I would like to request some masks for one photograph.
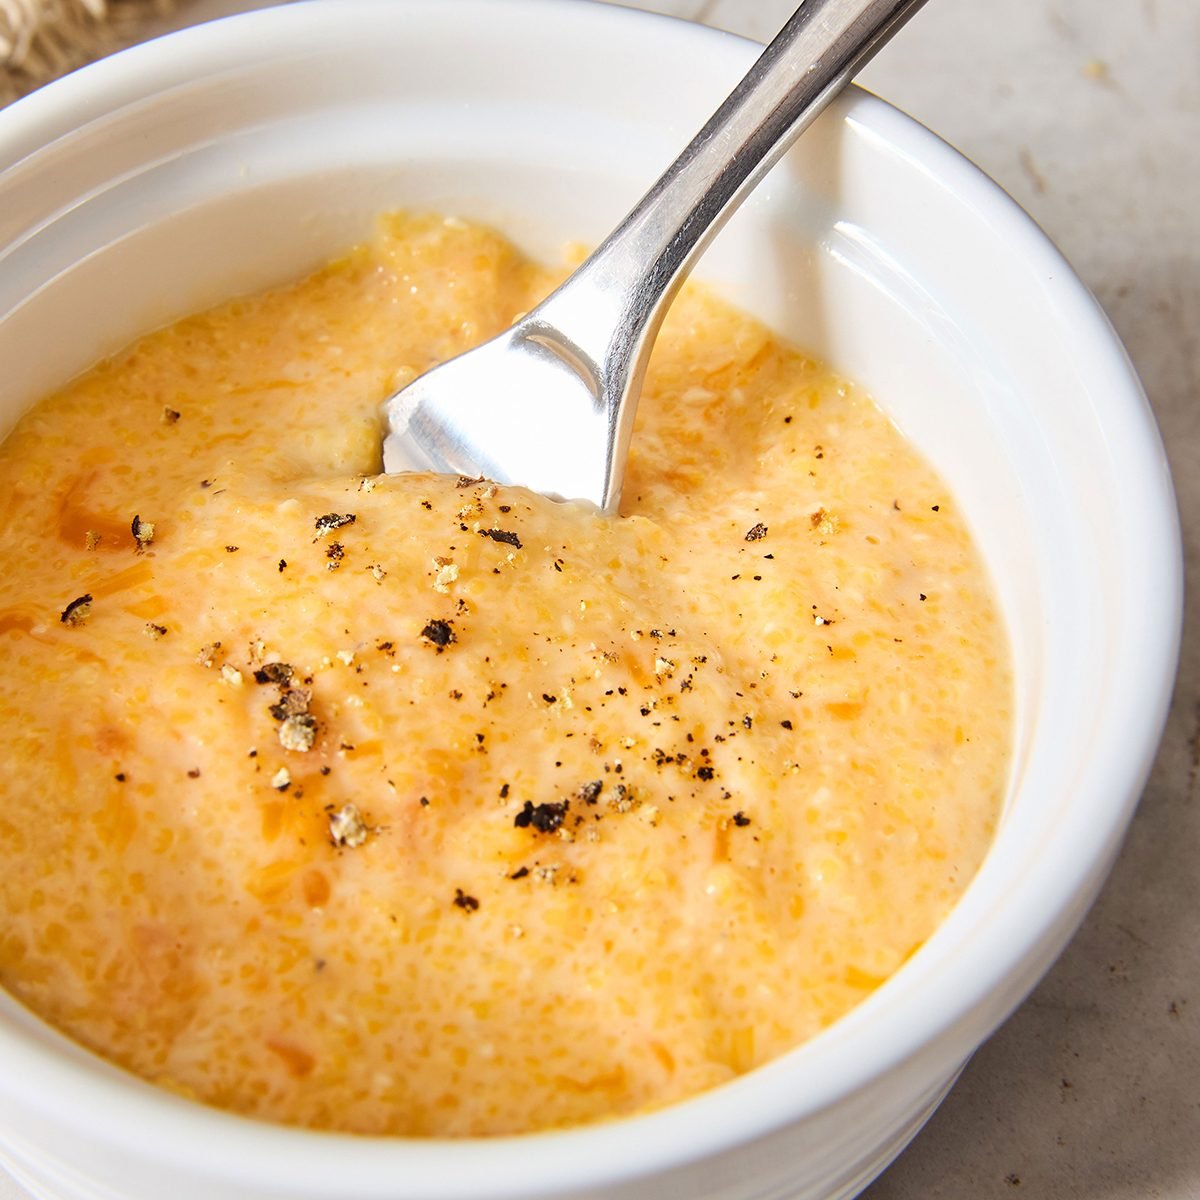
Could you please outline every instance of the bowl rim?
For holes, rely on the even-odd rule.
[[[734,1081],[659,1111],[579,1128],[491,1139],[374,1139],[288,1128],[206,1108],[109,1069],[81,1071],[79,1050],[56,1034],[35,1041],[11,1032],[0,1018],[0,1057],[12,1065],[0,1087],[16,1093],[25,1078],[45,1079],[55,1117],[182,1170],[213,1168],[212,1142],[219,1137],[223,1173],[278,1188],[282,1178],[335,1187],[353,1177],[357,1196],[393,1195],[400,1179],[436,1179],[439,1193],[447,1197],[495,1195],[497,1180],[520,1180],[520,1194],[531,1196],[559,1187],[600,1186],[654,1173],[755,1139],[844,1099],[943,1036],[1036,959],[1043,939],[1065,940],[1050,927],[1065,912],[1078,924],[1091,897],[1080,900],[1088,872],[1114,857],[1157,750],[1171,696],[1182,621],[1182,557],[1177,510],[1163,449],[1148,402],[1128,357],[1095,299],[1033,219],[993,181],[930,130],[873,95],[855,87],[833,103],[835,119],[855,124],[902,151],[915,169],[952,193],[1011,241],[1068,318],[1088,351],[1081,365],[1100,404],[1123,436],[1114,453],[1145,486],[1130,502],[1146,511],[1138,566],[1161,585],[1145,598],[1154,615],[1133,632],[1125,666],[1148,685],[1124,723],[1125,747],[1109,746],[1088,766],[1086,791],[1114,797],[1072,825],[1079,852],[1074,871],[1042,864],[994,925],[987,953],[966,951],[953,1000],[936,1006],[905,997],[891,1003],[887,1022],[865,1020],[862,1006],[802,1047]],[[636,24],[648,34],[654,25],[685,54],[691,48],[749,65],[760,49],[754,42],[672,17],[588,0],[303,0],[190,27],[100,61],[16,102],[0,114],[0,170],[101,114],[228,63],[251,44],[259,55],[286,36],[334,35],[382,7],[487,12],[490,18]],[[802,1055],[808,1092],[800,1093],[794,1065]],[[1016,1004],[1010,997],[992,1019],[995,1026]],[[852,1030],[856,1051],[843,1052]]]

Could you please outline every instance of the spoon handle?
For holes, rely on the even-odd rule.
[[[610,507],[615,505],[631,432],[636,399],[654,338],[666,309],[695,260],[745,196],[842,87],[925,0],[804,0],[737,87],[631,212],[570,279],[518,324],[515,330],[569,360],[591,383],[597,405],[607,409],[609,434]]]

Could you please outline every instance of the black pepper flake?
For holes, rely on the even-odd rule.
[[[751,819],[740,810],[733,815],[732,820],[733,824],[739,828],[743,828],[751,824]]]
[[[233,553],[237,552],[240,548],[236,545],[228,544],[225,547],[225,551],[228,553]]]
[[[330,569],[334,569],[345,556],[345,551],[343,545],[339,542],[335,541],[330,544],[326,550],[326,557],[331,560],[328,565]]]
[[[632,790],[627,784],[617,784],[608,802],[608,807],[620,813],[627,813],[638,807],[639,803],[635,797]]]
[[[280,699],[269,707],[269,711],[276,721],[284,721],[290,717],[308,713],[312,695],[311,687],[292,687],[287,684],[281,684]]]
[[[430,799],[426,796],[421,796],[419,799],[419,805],[424,808],[430,807]]]
[[[60,615],[60,622],[66,625],[74,626],[83,622],[90,613],[93,597],[90,593],[85,593],[70,602]]]
[[[926,601],[927,597],[925,593],[919,593],[919,600],[922,602]]]
[[[278,563],[278,572],[281,573],[285,570],[288,564],[286,560],[281,558]]]
[[[707,765],[699,767],[696,773],[698,778],[704,781],[709,781],[713,779],[715,773],[712,767]]]
[[[431,511],[433,507],[431,503],[428,499],[422,499],[420,503],[423,508],[427,510]]]
[[[201,772],[199,768],[193,768],[188,770],[187,774],[188,778],[194,779],[201,777]]]
[[[126,776],[124,772],[120,772],[114,775],[114,779],[118,782],[122,783],[126,781]]]
[[[479,530],[480,535],[490,538],[498,542],[511,545],[518,549],[523,547],[518,535],[514,532],[493,528],[486,530]]]
[[[543,701],[548,704],[552,704],[556,703],[557,697],[548,693],[543,693],[542,696]]]
[[[507,513],[511,511],[512,506],[507,504],[502,504],[498,506],[501,513]]]
[[[474,897],[464,893],[461,888],[456,888],[453,902],[455,906],[467,912],[473,912],[478,910],[480,906],[478,900]]]
[[[294,669],[290,664],[282,662],[270,662],[254,672],[255,683],[284,685],[290,683],[294,673]]]
[[[310,688],[286,688],[281,691],[280,699],[269,707],[268,711],[276,721],[287,722],[290,718],[307,716],[312,694]],[[315,733],[315,719],[307,723]]]
[[[178,422],[181,417],[181,413],[177,410],[164,406],[162,416],[163,424],[172,425]]]
[[[753,724],[753,718],[748,714],[743,716],[742,723],[745,729],[750,730]]]
[[[569,801],[549,802],[536,805],[527,800],[522,810],[514,819],[514,826],[518,828],[532,827],[541,833],[552,833],[561,827],[569,809]]]
[[[137,545],[137,549],[140,554],[150,542],[154,540],[155,527],[152,522],[144,521],[136,514],[131,523],[131,532]]]
[[[319,772],[322,776],[328,776],[331,772],[332,768],[328,765],[324,765],[320,767]]]
[[[598,779],[583,784],[580,788],[578,792],[578,798],[588,805],[595,805],[603,789],[603,781]]]
[[[746,532],[744,536],[744,541],[751,542],[759,540],[765,537],[768,531],[768,527],[764,524],[759,522]]]
[[[333,530],[354,524],[356,520],[356,514],[346,513],[348,514],[329,513],[315,519],[314,525],[318,539]]]
[[[530,873],[528,867],[522,866],[508,877],[513,880],[518,880],[527,877]]]
[[[787,730],[793,730],[793,724],[791,720],[785,719],[780,722],[781,727]]]
[[[505,799],[508,797],[510,790],[510,785],[506,782],[500,787],[499,795],[501,799]]]
[[[457,640],[454,632],[449,622],[438,619],[431,619],[421,631],[421,636],[429,641],[437,648],[439,653],[447,646]]]

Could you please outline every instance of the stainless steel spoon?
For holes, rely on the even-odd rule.
[[[586,499],[609,513],[618,506],[636,405],[649,355],[666,309],[697,257],[746,195],[843,86],[925,0],[805,0],[747,74],[667,171],[591,256],[543,302],[500,336],[427,372],[384,403],[388,429],[383,448],[385,471],[428,470],[520,484],[558,499]]]

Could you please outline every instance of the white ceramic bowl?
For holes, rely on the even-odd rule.
[[[870,95],[852,91],[833,107],[739,213],[702,262],[698,275],[870,388],[948,480],[984,549],[1010,629],[1018,692],[1015,765],[1001,829],[981,871],[944,927],[894,978],[817,1040],[742,1079],[660,1113],[566,1133],[459,1143],[387,1141],[305,1133],[228,1116],[158,1092],[69,1044],[0,992],[0,1149],[34,1192],[61,1199],[192,1200],[606,1197],[771,1198],[849,1197],[878,1172],[922,1124],[970,1054],[1035,984],[1079,923],[1112,861],[1156,749],[1176,660],[1180,605],[1179,541],[1171,485],[1153,419],[1122,349],[1095,303],[1045,237],[1001,191],[933,135]],[[0,114],[0,427],[35,397],[142,331],[227,296],[304,272],[368,231],[372,215],[391,206],[432,207],[495,223],[532,252],[553,257],[566,240],[597,240],[684,142],[757,54],[754,45],[697,27],[580,0],[331,0],[236,17],[133,50],[67,78]]]

